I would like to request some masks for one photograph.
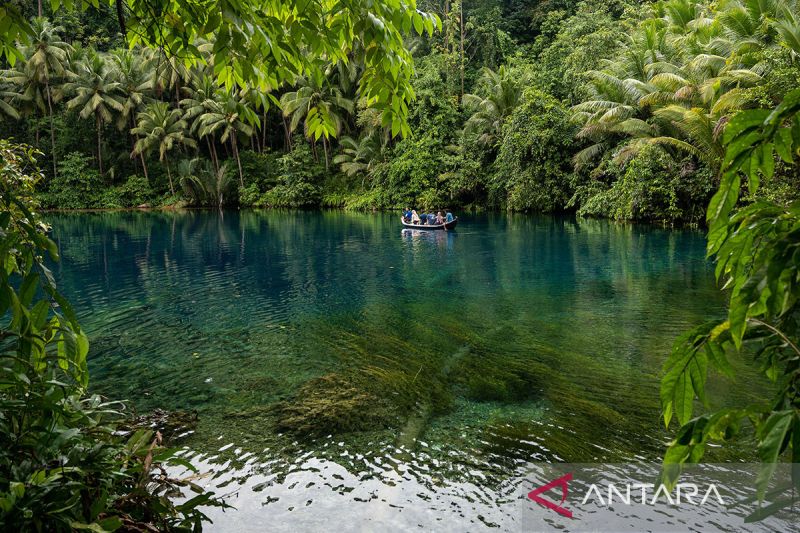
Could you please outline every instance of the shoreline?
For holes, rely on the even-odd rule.
[[[401,212],[401,208],[378,208],[367,210],[351,210],[341,207],[323,207],[307,208],[285,207],[227,207],[220,209],[213,207],[187,206],[161,206],[157,207],[94,208],[76,209],[38,209],[39,213],[55,213],[59,214],[82,213],[86,214],[120,212],[164,212],[197,211],[265,211],[274,210],[314,212],[333,211],[338,211],[350,213],[361,213],[365,214]],[[464,210],[467,215],[497,214],[533,216],[568,217],[577,219],[596,220],[604,220],[616,225],[650,226],[663,229],[678,230],[705,231],[707,226],[696,223],[677,224],[664,221],[650,221],[618,220],[609,218],[580,216],[573,212],[544,213],[538,212],[522,212],[505,210],[485,209],[478,210]]]

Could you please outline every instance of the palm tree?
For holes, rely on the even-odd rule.
[[[227,170],[227,164],[223,164],[218,170],[208,163],[208,161],[196,158],[194,159],[181,161],[178,166],[178,174],[180,178],[180,183],[186,194],[195,204],[204,205],[212,205],[221,209],[224,204],[227,195],[235,186],[235,182],[230,178],[230,174]]]
[[[465,133],[469,136],[477,137],[479,143],[494,147],[501,136],[504,121],[513,111],[519,103],[522,91],[520,87],[503,65],[496,73],[485,66],[477,83],[480,95],[476,94],[464,94],[462,100],[464,107],[472,113],[465,125]]]
[[[0,78],[6,82],[5,96],[8,106],[4,108],[6,113],[16,119],[22,116],[35,117],[39,112],[46,113],[46,98],[38,81],[33,78],[33,73],[25,68],[24,62],[17,62],[16,68],[0,71]],[[35,120],[35,142],[38,149],[39,143],[39,122]]]
[[[342,152],[333,158],[333,163],[340,165],[340,168],[346,175],[351,177],[358,174],[363,174],[362,187],[365,179],[371,176],[375,169],[382,159],[383,151],[379,133],[373,133],[364,136],[358,141],[350,137],[344,136],[340,141]]]
[[[175,55],[166,53],[161,49],[146,48],[144,51],[148,71],[151,76],[151,83],[153,88],[158,96],[162,97],[167,90],[172,90],[176,106],[181,101],[181,91],[191,78],[191,73],[188,67],[184,63],[183,59]]]
[[[762,83],[763,66],[754,51],[778,44],[779,26],[771,17],[779,16],[786,3],[776,0],[733,1],[726,4],[712,20],[705,4],[691,0],[671,0],[664,4],[664,18],[647,21],[630,39],[620,59],[610,62],[606,68],[592,73],[591,97],[573,108],[575,119],[583,125],[577,137],[588,139],[593,143],[575,156],[574,161],[578,168],[617,145],[615,160],[624,162],[646,144],[657,144],[687,152],[706,162],[712,170],[717,168],[723,155],[720,132],[732,114],[752,104],[754,93],[748,89]]]
[[[355,106],[354,101],[346,97],[339,85],[330,83],[324,73],[318,72],[307,78],[301,76],[296,83],[300,87],[295,91],[285,93],[281,98],[280,102],[284,117],[290,118],[288,129],[291,135],[303,121],[305,137],[312,141],[312,147],[322,136],[326,167],[328,163],[328,140],[330,135],[337,136],[341,133],[345,123],[345,114],[352,114]]]
[[[181,109],[171,109],[166,102],[154,102],[147,105],[145,109],[137,115],[137,126],[131,132],[140,137],[134,146],[134,154],[139,155],[157,149],[159,154],[159,160],[166,165],[171,195],[175,193],[169,162],[166,159],[166,155],[176,147],[183,146],[195,148],[197,143],[188,135],[187,123],[182,117]]]
[[[40,16],[31,21],[32,35],[30,45],[24,48],[23,52],[27,58],[23,67],[31,83],[30,87],[41,93],[40,99],[46,106],[50,124],[51,148],[52,154],[54,175],[57,175],[57,163],[55,139],[55,130],[53,122],[53,103],[55,99],[52,85],[54,81],[65,76],[69,62],[69,57],[72,47],[61,39],[58,33],[65,30],[61,27],[53,26],[50,22]]]
[[[208,103],[209,108],[197,118],[199,137],[203,137],[219,135],[220,143],[230,142],[232,153],[237,162],[240,186],[244,188],[243,173],[238,148],[238,141],[237,137],[240,133],[248,137],[253,134],[254,125],[258,124],[258,115],[248,104],[247,100],[242,100],[234,93],[218,91],[215,100]]]
[[[0,116],[4,115],[12,119],[17,120],[21,117],[20,112],[22,102],[27,102],[28,97],[24,94],[17,91],[15,84],[10,82],[10,77],[8,73],[13,71],[0,71],[0,100]]]
[[[117,79],[117,72],[109,62],[100,54],[95,51],[90,51],[86,58],[78,62],[74,67],[74,72],[70,73],[71,82],[64,85],[64,91],[75,96],[66,103],[69,109],[78,108],[80,118],[86,119],[93,115],[96,123],[98,168],[101,174],[103,173],[102,154],[102,131],[103,125],[112,122],[114,111],[121,113],[124,108],[124,100],[121,94],[122,85]]]
[[[192,77],[189,90],[190,96],[180,101],[181,108],[184,109],[184,119],[191,122],[191,132],[201,138],[199,134],[200,124],[199,117],[206,113],[211,112],[216,108],[216,101],[219,90],[218,86],[212,77],[203,72],[197,72]],[[216,144],[212,136],[205,136],[206,141],[213,164],[216,170],[220,169],[216,148]]]
[[[140,50],[119,49],[111,52],[110,56],[117,72],[118,79],[121,85],[120,90],[122,101],[122,109],[117,118],[116,125],[119,130],[132,130],[135,126],[136,114],[144,104],[151,100],[149,93],[152,87],[152,77],[148,71],[147,65]],[[143,154],[139,154],[145,178],[148,179],[148,172],[145,158]],[[132,148],[135,148],[135,144],[138,139],[134,134],[132,138]]]

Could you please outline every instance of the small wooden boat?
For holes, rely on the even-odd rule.
[[[431,225],[425,224],[414,224],[406,222],[401,215],[401,222],[403,226],[410,229],[429,230],[454,230],[456,226],[458,221],[458,217],[454,217],[452,221],[441,224],[435,224]]]

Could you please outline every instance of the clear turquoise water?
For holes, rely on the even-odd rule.
[[[396,215],[331,212],[117,212],[48,215],[63,259],[55,268],[59,284],[78,310],[91,339],[90,364],[94,390],[115,398],[128,398],[139,412],[155,408],[197,410],[199,420],[195,434],[183,442],[191,459],[210,472],[206,483],[229,495],[238,511],[214,515],[216,528],[233,531],[286,522],[307,528],[325,524],[326,516],[353,517],[352,526],[432,527],[454,516],[468,528],[514,521],[506,504],[521,473],[535,461],[614,462],[658,460],[670,435],[659,426],[658,373],[674,338],[688,327],[721,314],[725,305],[704,255],[703,233],[562,218],[498,214],[462,217],[456,233],[402,231]],[[710,384],[717,405],[747,403],[765,390],[753,371],[740,361],[741,387],[713,377]],[[723,459],[741,459],[736,450],[718,456]]]

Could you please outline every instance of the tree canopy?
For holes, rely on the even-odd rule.
[[[441,24],[439,17],[417,10],[414,0],[373,2],[369,0],[350,0],[313,2],[309,0],[270,0],[263,2],[227,0],[127,0],[118,5],[120,22],[129,46],[140,44],[162,50],[188,67],[206,59],[199,44],[212,38],[213,71],[218,82],[230,89],[248,84],[266,93],[301,76],[315,76],[329,63],[358,60],[364,65],[359,89],[367,104],[381,110],[383,125],[390,127],[394,135],[410,132],[406,123],[408,104],[415,96],[410,83],[414,63],[404,44],[402,32],[433,33]],[[16,46],[17,42],[28,42],[35,33],[34,28],[12,4],[0,10],[5,27],[0,33],[0,51],[11,63],[24,58]],[[335,124],[325,107],[316,110],[320,118],[310,133],[317,138],[335,135]],[[78,2],[82,8],[97,7],[102,0],[51,0],[52,9],[71,8]],[[108,5],[117,5],[116,0],[107,0]]]

